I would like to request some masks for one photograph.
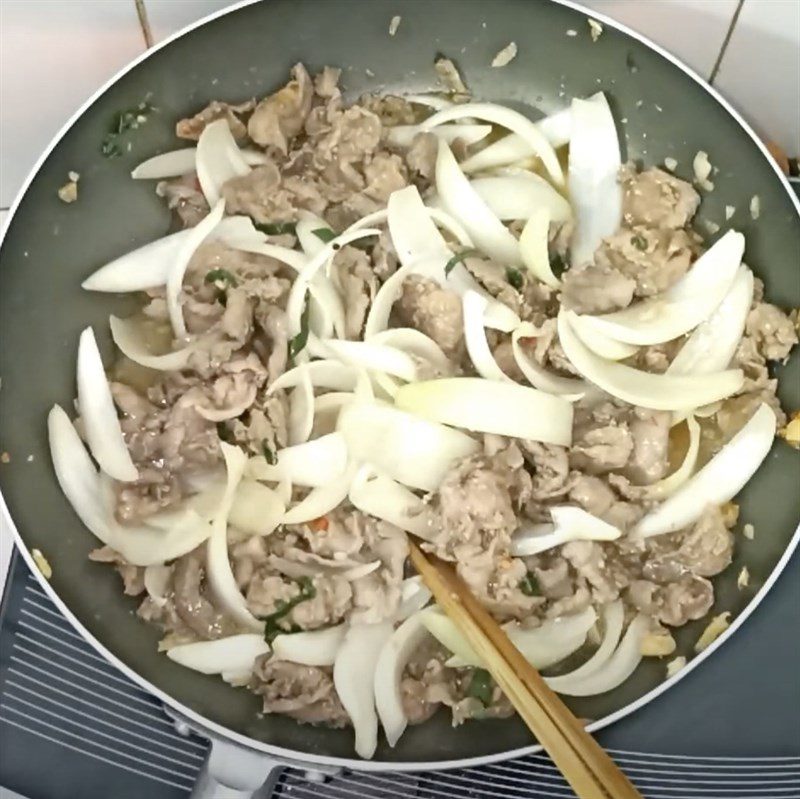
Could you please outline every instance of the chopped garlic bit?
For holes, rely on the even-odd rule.
[[[394,15],[391,19],[388,32],[390,36],[394,36],[398,29],[401,22],[402,17],[398,15]]]
[[[7,464],[10,463],[11,459],[11,454],[6,451],[5,451],[0,454],[0,460],[3,464]]]
[[[755,536],[755,531],[754,526],[750,523],[744,524],[743,531],[742,531],[745,538],[749,540],[753,540]]]
[[[74,171],[69,171],[68,173],[68,177],[70,181],[77,183],[78,182],[80,178],[80,174]]]
[[[456,94],[468,95],[469,91],[453,61],[445,57],[441,57],[435,61],[435,69],[441,81],[446,87],[450,91]]]
[[[565,34],[569,37],[575,37],[578,35],[576,30],[572,29],[568,29]]]
[[[725,612],[714,617],[705,629],[696,643],[694,648],[696,653],[700,653],[710,646],[730,625],[731,612]]]
[[[588,19],[588,23],[590,31],[590,35],[593,42],[595,42],[599,39],[602,34],[604,29],[602,24],[592,18]]]
[[[36,565],[44,577],[49,580],[52,576],[52,568],[47,560],[40,550],[35,548],[31,550],[31,554]]]
[[[510,63],[516,56],[518,51],[516,43],[512,41],[504,48],[497,53],[491,63],[492,68],[498,68],[503,67]]]
[[[672,677],[685,667],[687,663],[687,660],[685,656],[679,656],[667,663],[666,675],[668,679]]]
[[[734,526],[738,520],[740,510],[738,504],[734,502],[728,502],[719,507],[722,514],[724,523],[726,527],[730,528]]]
[[[676,648],[676,642],[670,633],[665,630],[647,632],[640,645],[640,651],[643,656],[648,657],[652,656],[659,657],[665,656],[673,653]]]
[[[58,196],[61,201],[65,203],[70,203],[75,202],[78,198],[78,186],[77,181],[71,179],[58,189]]]
[[[666,157],[663,162],[666,169],[671,172],[674,172],[678,165],[678,161],[674,158],[670,157]]]
[[[738,576],[737,581],[737,586],[739,590],[743,589],[749,585],[750,575],[747,566],[743,566]]]
[[[703,224],[706,229],[711,235],[715,235],[720,229],[720,225],[716,223],[711,220],[704,220]]]
[[[725,219],[730,220],[735,213],[736,209],[735,206],[727,205],[725,207]]]
[[[785,427],[778,431],[778,435],[786,441],[786,443],[796,449],[800,449],[800,411],[795,411]]]
[[[750,205],[750,213],[753,220],[757,220],[760,215],[760,199],[759,195],[755,195],[751,198]]]
[[[693,169],[696,183],[703,189],[707,191],[712,191],[715,185],[709,179],[713,168],[709,160],[706,152],[701,150],[695,156],[693,160]]]

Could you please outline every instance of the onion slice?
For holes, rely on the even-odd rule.
[[[511,265],[521,264],[518,242],[473,188],[459,166],[449,146],[440,140],[436,164],[436,188],[443,207],[461,223],[475,243],[481,250],[498,262]]]
[[[503,221],[527,219],[538,211],[547,210],[552,222],[564,222],[572,219],[572,210],[568,201],[543,178],[535,173],[525,170],[520,170],[507,174],[476,178],[471,181],[471,186],[496,216]]]
[[[744,331],[747,317],[752,303],[754,288],[753,274],[745,265],[741,265],[727,294],[711,316],[695,328],[666,370],[670,374],[705,374],[728,368],[739,344]]]
[[[274,657],[307,666],[325,667],[334,665],[339,648],[345,636],[346,627],[343,623],[335,626],[317,630],[278,635],[273,641],[272,646]]]
[[[644,538],[677,531],[695,522],[709,505],[719,505],[729,501],[743,488],[769,453],[775,436],[777,421],[774,411],[766,403],[762,403],[751,418],[712,459],[661,504],[641,519],[634,529],[634,534]]]
[[[698,258],[686,274],[669,289],[660,295],[635,304],[623,310],[598,316],[584,316],[587,324],[609,337],[631,344],[642,345],[659,344],[679,337],[710,317],[720,304],[730,289],[738,272],[745,246],[744,235],[730,229]]]
[[[549,508],[553,524],[524,524],[513,536],[510,553],[515,556],[531,556],[573,540],[611,541],[621,537],[621,530],[578,507],[572,506],[553,506]]]
[[[385,642],[392,634],[392,624],[388,622],[374,624],[355,624],[350,626],[338,651],[333,670],[334,685],[342,705],[352,721],[355,734],[355,750],[360,757],[370,759],[374,754],[377,744],[378,719],[376,714],[374,687],[377,661]]]
[[[614,361],[623,360],[635,354],[639,350],[637,346],[621,342],[607,336],[591,326],[591,319],[587,324],[587,318],[577,315],[570,316],[570,324],[574,332],[586,347],[602,358]]]
[[[289,401],[290,409],[287,423],[288,439],[290,445],[295,445],[307,442],[313,429],[314,415],[314,393],[310,375],[307,364],[303,364],[298,367],[300,371],[300,384],[292,390]]]
[[[124,482],[135,481],[139,476],[126,445],[93,330],[88,327],[80,334],[77,363],[78,405],[89,449],[102,470],[114,479]]]
[[[369,403],[353,402],[340,412],[338,427],[352,459],[374,465],[378,470],[405,485],[427,491],[436,491],[447,473],[455,462],[479,451],[479,443],[462,432],[421,418],[388,405]]]
[[[268,388],[269,394],[281,389],[288,389],[301,385],[307,373],[313,387],[335,391],[354,391],[358,378],[358,369],[332,359],[326,359],[300,365],[289,370],[272,382]]]
[[[206,674],[239,673],[249,673],[258,657],[269,652],[270,648],[262,636],[255,634],[240,634],[211,641],[202,641],[174,646],[168,649],[166,653],[169,659],[187,668]]]
[[[236,490],[228,518],[229,523],[234,527],[251,536],[255,535],[266,536],[272,533],[282,521],[285,511],[285,504],[277,492],[257,482],[247,479],[242,479]]]
[[[613,117],[605,96],[601,93],[590,100],[573,99],[571,107],[572,119],[572,132],[569,151],[569,194],[575,213],[575,227],[571,244],[571,261],[574,266],[590,262],[602,239],[615,233],[622,220],[622,190],[618,178],[621,162],[619,142]]]
[[[276,464],[268,464],[263,456],[252,457],[248,464],[248,474],[256,480],[273,481],[288,480],[295,485],[314,487],[323,486],[346,473],[348,455],[345,439],[340,432],[335,432],[301,444],[284,448],[278,451]]]
[[[159,564],[154,564],[144,568],[143,578],[143,582],[146,592],[153,603],[159,607],[164,607],[168,600],[166,595],[168,590],[172,571],[171,567]]]
[[[206,575],[212,592],[220,608],[241,626],[254,631],[261,631],[264,624],[252,615],[235,579],[229,558],[227,544],[227,531],[228,517],[234,502],[236,491],[244,473],[247,462],[246,455],[237,447],[220,441],[226,468],[226,485],[222,500],[213,518],[211,534],[207,544],[206,561]]]
[[[394,398],[397,407],[430,420],[474,431],[527,439],[569,447],[572,439],[573,406],[564,399],[530,388],[511,383],[464,377],[424,381],[403,386]]]
[[[325,484],[312,489],[301,501],[285,512],[282,519],[282,524],[298,524],[311,521],[320,518],[336,508],[347,498],[356,469],[352,466],[348,466],[344,473]]]
[[[533,387],[548,393],[558,395],[571,402],[576,401],[584,396],[589,387],[583,380],[560,376],[544,368],[526,353],[520,344],[520,338],[535,337],[539,335],[539,329],[529,322],[523,322],[515,328],[512,334],[512,353],[520,370]]]
[[[549,210],[545,208],[541,208],[534,211],[523,228],[519,241],[520,254],[524,265],[535,277],[549,286],[557,289],[560,285],[560,281],[554,274],[550,265],[548,244],[549,230],[551,220]]]
[[[197,147],[189,147],[156,155],[139,164],[131,173],[131,179],[166,179],[185,175],[194,172],[196,168]],[[260,165],[266,163],[268,159],[266,153],[255,150],[239,150],[244,162],[250,166]]]
[[[394,747],[404,732],[408,722],[403,706],[401,688],[402,674],[408,662],[429,634],[421,619],[421,613],[417,612],[405,620],[392,634],[381,648],[376,664],[374,680],[374,697],[378,716],[390,747]]]
[[[220,199],[222,186],[230,179],[246,175],[252,170],[244,158],[230,130],[227,120],[219,119],[206,125],[199,137],[196,149],[196,170],[199,183],[209,206],[214,206]]]
[[[518,112],[502,106],[488,103],[466,103],[447,108],[428,117],[420,126],[425,130],[431,130],[439,125],[467,117],[483,120],[504,127],[517,134],[541,160],[555,186],[564,186],[564,175],[553,147],[537,125]]]
[[[159,355],[155,355],[149,352],[138,325],[133,321],[119,318],[112,315],[109,319],[110,330],[115,344],[128,359],[147,368],[164,371],[173,371],[180,370],[186,367],[192,354],[197,348],[200,342],[196,341],[190,343],[186,347]]]
[[[430,131],[438,138],[451,144],[457,139],[461,140],[467,146],[475,144],[481,141],[491,134],[492,130],[491,125],[471,124],[454,124],[442,125]],[[406,148],[411,146],[415,137],[420,133],[425,132],[420,125],[397,125],[386,129],[386,139],[389,144],[395,147]]]
[[[664,499],[675,493],[691,476],[694,471],[697,462],[701,440],[701,428],[693,415],[689,414],[686,418],[690,438],[688,448],[681,465],[671,474],[647,487],[646,494],[649,499]]]
[[[511,378],[504,373],[497,363],[489,346],[484,327],[484,316],[488,303],[484,296],[469,290],[464,293],[462,300],[463,322],[465,344],[472,364],[480,376],[488,380],[506,381],[511,382]]]
[[[575,333],[570,321],[574,313],[561,311],[558,318],[558,330],[559,340],[567,357],[579,373],[609,394],[631,404],[653,409],[673,411],[696,407],[730,396],[741,388],[744,378],[741,370],[730,370],[704,375],[675,375],[648,373],[625,365],[602,359],[586,347]]]
[[[386,476],[378,474],[372,466],[364,465],[359,470],[352,483],[348,497],[352,505],[364,513],[388,522],[427,541],[433,536],[433,515],[429,506],[406,487]]]
[[[608,661],[616,649],[621,637],[624,624],[624,606],[622,600],[617,600],[605,606],[603,612],[604,632],[600,646],[590,658],[578,668],[564,675],[544,678],[551,689],[557,692],[579,682],[600,670]]]
[[[181,338],[187,336],[187,331],[180,302],[180,295],[185,273],[191,259],[195,252],[212,232],[222,219],[225,207],[225,200],[220,200],[211,210],[209,214],[195,226],[187,237],[182,243],[168,274],[166,284],[166,299],[171,323],[176,338]]]
[[[417,365],[413,357],[401,350],[384,344],[375,343],[372,339],[368,341],[356,341],[329,339],[321,342],[324,350],[334,357],[338,358],[347,364],[381,372],[398,377],[407,381],[414,381],[417,377]]]
[[[635,670],[641,661],[641,642],[647,631],[650,622],[646,616],[638,615],[630,623],[618,647],[607,661],[582,679],[574,679],[570,673],[558,678],[544,678],[548,685],[561,694],[571,696],[591,696],[610,691],[622,684]],[[551,680],[561,680],[558,688],[553,687]]]
[[[449,374],[453,372],[454,365],[436,342],[431,338],[415,328],[392,328],[380,332],[370,337],[369,342],[389,346],[407,353],[421,360],[426,361],[441,374]]]
[[[401,583],[401,601],[394,619],[399,622],[404,621],[412,615],[423,609],[431,599],[432,593],[424,583],[419,575],[415,575],[407,578]]]

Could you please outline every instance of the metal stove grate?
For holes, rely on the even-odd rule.
[[[139,799],[186,799],[203,762],[208,744],[196,736],[179,736],[157,702],[116,671],[88,646],[54,607],[18,558],[8,582],[0,639],[0,784],[33,799]],[[364,774],[347,772],[323,784],[309,782],[301,771],[289,769],[280,778],[271,796],[286,799],[561,799],[574,796],[546,755],[534,755],[500,764],[448,772],[416,774]],[[800,757],[792,755],[774,758],[688,758],[678,755],[647,754],[612,748],[612,753],[648,799],[800,799]]]

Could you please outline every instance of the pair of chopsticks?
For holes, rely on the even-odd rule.
[[[451,565],[435,557],[424,554],[413,540],[409,540],[411,560],[439,604],[458,627],[469,643],[485,662],[490,673],[549,755],[580,799],[642,799],[641,795],[614,762],[514,646],[501,628],[477,600],[466,585],[456,574]]]

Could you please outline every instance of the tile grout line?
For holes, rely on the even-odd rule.
[[[145,4],[145,0],[134,0],[135,9],[140,26],[146,49],[152,48],[153,43],[152,30],[150,24],[147,11]]]
[[[720,51],[710,73],[708,81],[712,86],[718,74],[723,60],[726,53],[743,7],[745,0],[738,0],[738,3],[731,18],[731,21],[721,46]]]

